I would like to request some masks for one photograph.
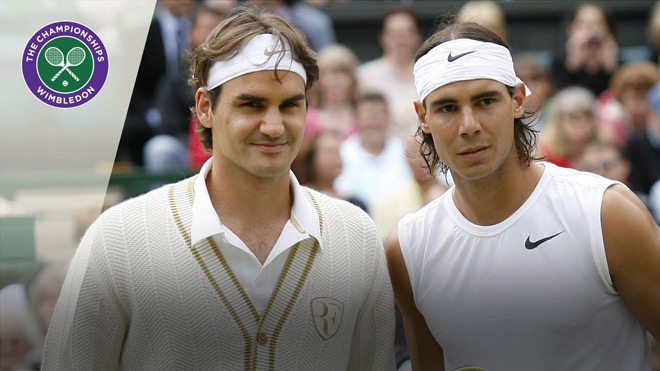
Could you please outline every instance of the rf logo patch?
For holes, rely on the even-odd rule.
[[[343,312],[343,304],[333,298],[323,297],[312,299],[311,305],[312,313],[316,330],[323,339],[327,340],[336,334],[341,324]]]

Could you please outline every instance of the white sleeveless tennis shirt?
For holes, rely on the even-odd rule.
[[[542,163],[546,168],[534,191],[522,206],[506,220],[491,226],[478,226],[467,220],[456,207],[452,198],[453,189],[414,214],[409,214],[399,222],[398,229],[400,246],[409,274],[415,302],[434,337],[444,351],[446,370],[453,370],[463,367],[478,367],[493,371],[502,370],[650,370],[648,344],[645,332],[638,321],[625,306],[612,284],[606,259],[600,221],[601,202],[605,189],[616,182],[591,174]]]

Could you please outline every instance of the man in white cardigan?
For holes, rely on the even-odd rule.
[[[44,355],[43,370],[266,370],[393,370],[394,303],[384,253],[375,225],[364,212],[348,203],[333,199],[299,185],[289,168],[301,144],[306,118],[306,94],[319,75],[315,56],[298,33],[280,17],[250,8],[241,9],[218,26],[192,57],[191,70],[201,142],[213,155],[197,176],[158,189],[109,209],[90,227],[77,250],[50,325]]]

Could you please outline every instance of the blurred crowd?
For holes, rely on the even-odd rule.
[[[5,371],[39,370],[45,337],[57,300],[67,272],[67,266],[62,264],[42,264],[26,283],[15,283],[7,285],[0,290],[0,370]]]
[[[296,0],[280,1],[248,0],[159,0],[147,39],[118,151],[115,167],[129,166],[141,168],[148,173],[199,169],[209,155],[199,143],[196,120],[191,115],[194,97],[187,84],[188,73],[187,56],[190,50],[199,46],[213,29],[237,4],[252,3],[281,15],[305,34],[319,58],[320,78],[309,98],[308,122],[302,147],[293,169],[302,183],[357,204],[373,216],[385,236],[403,213],[413,211],[451,186],[451,178],[425,175],[414,138],[417,124],[412,102],[417,99],[413,78],[414,57],[422,37],[418,18],[412,8],[393,3],[383,17],[378,39],[383,54],[374,60],[360,61],[353,50],[336,42],[332,19],[322,10],[327,1]],[[535,116],[535,126],[539,133],[538,157],[559,165],[594,172],[623,182],[636,192],[654,214],[659,219],[660,167],[660,89],[653,87],[659,82],[658,53],[660,46],[660,7],[657,3],[650,12],[645,59],[623,61],[616,37],[616,19],[599,3],[580,2],[566,15],[565,46],[548,60],[537,52],[514,51],[516,72],[532,92],[526,103],[527,111]],[[455,21],[481,23],[507,39],[506,13],[495,1],[470,1],[463,3],[455,16]]]
[[[452,184],[451,177],[427,173],[415,135],[417,124],[412,102],[417,99],[413,78],[414,57],[422,37],[417,16],[411,8],[395,5],[384,14],[378,39],[373,41],[382,47],[382,57],[362,62],[349,47],[337,44],[331,18],[323,12],[324,0],[286,1],[246,0],[281,15],[306,35],[319,60],[320,78],[310,97],[306,131],[300,152],[292,168],[302,184],[356,204],[371,215],[384,239],[403,215],[418,209],[447,190]],[[537,54],[513,49],[516,73],[532,91],[526,106],[539,133],[538,157],[558,165],[593,172],[622,182],[638,194],[660,223],[660,74],[658,65],[660,45],[660,1],[651,9],[648,25],[648,59],[622,63],[615,31],[615,18],[602,6],[595,3],[579,3],[567,18],[565,49],[554,54],[551,63],[545,63]],[[133,166],[155,173],[182,169],[197,170],[209,156],[198,141],[196,121],[191,114],[194,97],[187,84],[188,73],[187,56],[191,49],[198,47],[239,1],[229,0],[159,0],[146,42],[118,151],[115,167]],[[29,283],[5,286],[0,292],[1,355],[0,370],[38,369],[43,337],[66,271],[62,266],[44,266]],[[490,1],[470,1],[461,6],[455,21],[481,23],[507,39],[506,17],[498,3]],[[656,354],[654,369],[660,369],[660,360]],[[404,345],[399,355],[401,361],[406,359]]]

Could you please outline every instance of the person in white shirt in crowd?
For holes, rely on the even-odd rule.
[[[359,90],[363,92],[379,92],[386,97],[390,108],[391,126],[391,132],[405,142],[405,138],[415,126],[415,117],[410,102],[417,98],[413,77],[414,54],[420,42],[419,22],[416,15],[409,7],[396,7],[389,10],[383,17],[379,42],[383,50],[383,56],[363,64],[358,69]]]
[[[339,193],[353,196],[363,201],[369,210],[371,203],[379,196],[386,193],[412,178],[412,172],[407,162],[403,142],[397,137],[389,133],[390,118],[386,98],[378,93],[366,93],[357,98],[357,124],[358,132],[344,141],[341,146],[340,150],[343,166],[342,172],[335,181],[335,188]]]

